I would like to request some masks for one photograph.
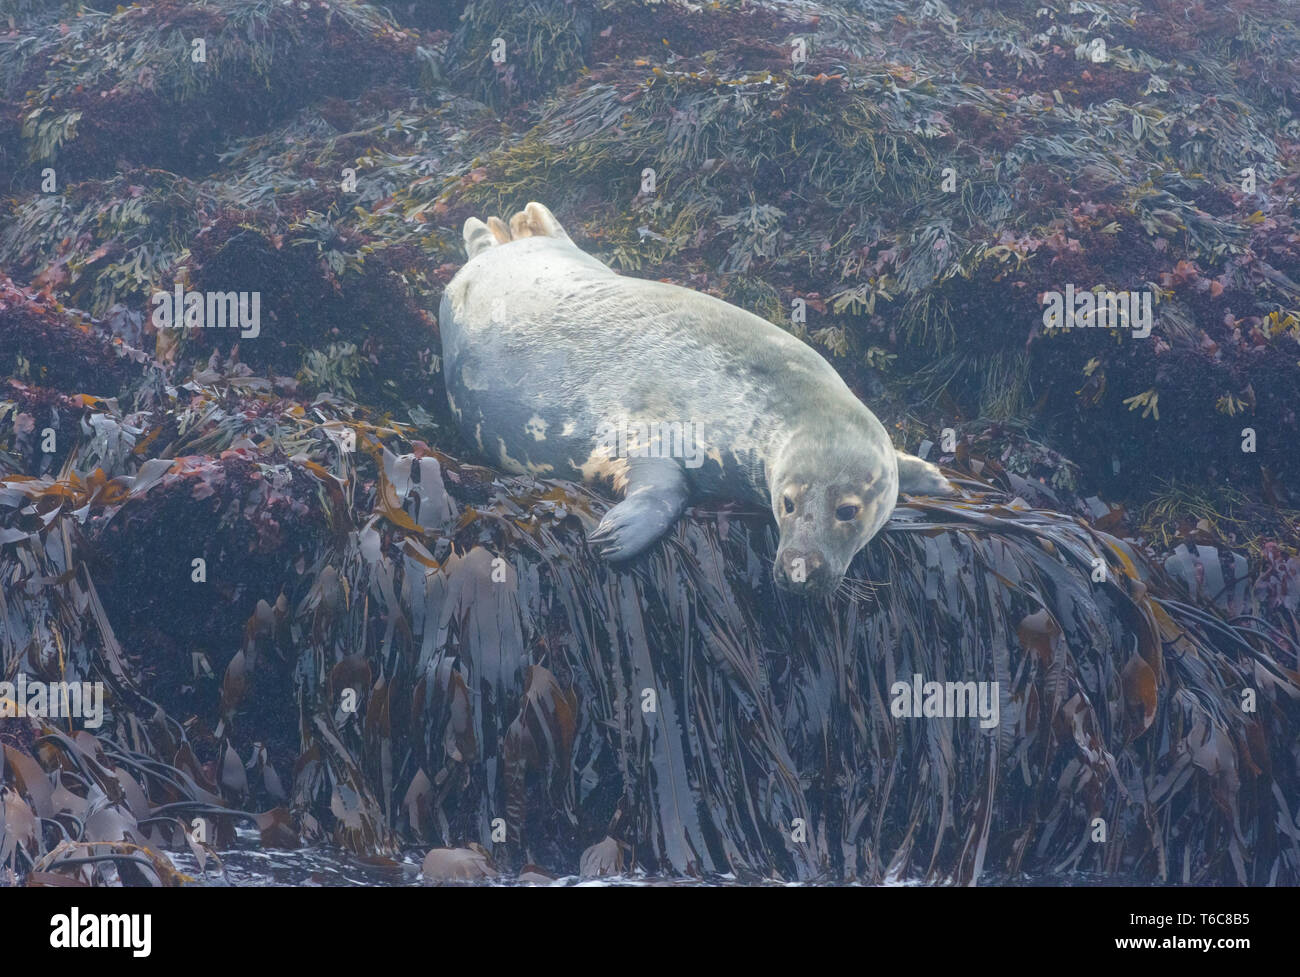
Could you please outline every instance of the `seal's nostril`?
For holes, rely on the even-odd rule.
[[[779,553],[775,563],[778,576],[781,582],[788,584],[790,589],[802,591],[808,589],[810,585],[818,585],[827,574],[824,556],[819,552],[788,548]]]

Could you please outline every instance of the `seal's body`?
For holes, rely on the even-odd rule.
[[[823,591],[837,586],[853,555],[888,519],[900,490],[935,493],[951,490],[937,469],[920,459],[896,453],[884,428],[818,353],[770,323],[721,300],[671,284],[624,277],[576,247],[547,208],[532,202],[510,222],[468,220],[464,232],[470,259],[446,287],[439,316],[448,399],[464,433],[490,462],[512,472],[590,482],[606,480],[627,497],[608,512],[591,538],[608,559],[630,559],[650,545],[677,519],[689,498],[741,499],[771,507],[782,530],[775,579],[793,590]]]

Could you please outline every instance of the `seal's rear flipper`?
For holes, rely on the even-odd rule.
[[[570,241],[569,237],[551,211],[540,203],[534,201],[528,203],[523,211],[517,213],[511,218],[510,227],[514,239],[533,236],[553,237],[565,241]]]
[[[641,553],[663,535],[679,517],[685,506],[689,491],[687,479],[679,463],[670,459],[638,458],[628,462],[626,498],[607,512],[588,540],[603,558],[612,561],[628,560]]]
[[[498,239],[489,227],[477,218],[469,217],[463,227],[463,236],[468,258],[472,258],[481,252],[497,244]]]
[[[487,221],[487,226],[499,244],[503,244],[508,243],[511,239],[511,233],[503,220],[496,216],[490,216]]]
[[[956,489],[942,474],[936,466],[918,457],[901,452],[896,452],[900,491],[916,495],[952,495],[957,493]]]
[[[512,239],[519,240],[527,237],[536,236],[534,229],[530,225],[528,215],[525,211],[521,211],[514,214],[510,222],[510,232]]]

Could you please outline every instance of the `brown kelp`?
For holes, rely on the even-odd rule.
[[[70,451],[58,480],[11,477],[3,483],[6,673],[55,660],[134,690],[113,701],[113,730],[131,730],[133,694],[185,720],[189,741],[231,807],[265,810],[286,797],[296,831],[365,852],[392,852],[405,843],[484,846],[498,865],[576,872],[583,850],[609,836],[649,871],[878,879],[905,874],[970,881],[984,874],[1086,870],[1155,880],[1278,882],[1297,878],[1294,729],[1300,704],[1294,638],[1235,622],[1188,600],[1132,546],[1077,519],[1035,509],[976,485],[961,502],[909,502],[855,564],[856,591],[819,605],[774,592],[769,575],[774,542],[765,513],[700,509],[638,566],[616,571],[592,556],[583,539],[609,502],[583,487],[503,478],[412,442],[410,429],[343,416],[326,400],[306,412],[266,390],[226,388],[231,379],[211,375],[177,417],[154,416],[152,431],[121,435],[147,448],[100,456],[87,438]],[[894,683],[912,679],[998,682],[1001,723],[989,732],[973,719],[915,721],[893,714]],[[123,423],[110,404],[98,403],[99,430]],[[191,557],[206,559],[205,581],[190,580]],[[354,455],[338,450],[341,430],[357,438]],[[89,605],[92,615],[49,613]]]

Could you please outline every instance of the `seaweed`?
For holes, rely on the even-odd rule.
[[[412,427],[376,424],[330,397],[306,412],[272,392],[215,376],[173,415],[144,453],[73,454],[65,480],[11,478],[0,484],[16,546],[31,547],[54,530],[73,533],[72,560],[89,560],[72,580],[105,596],[103,618],[133,642],[112,655],[140,695],[187,716],[197,757],[218,772],[222,757],[255,755],[288,800],[294,835],[387,854],[408,843],[485,846],[498,868],[534,865],[571,874],[588,847],[610,836],[648,871],[710,875],[740,872],[797,879],[917,876],[970,882],[983,874],[1085,870],[1153,880],[1275,882],[1295,879],[1300,848],[1276,826],[1292,824],[1293,767],[1285,737],[1300,698],[1294,639],[1228,620],[1171,582],[1130,544],[1071,517],[1029,508],[972,478],[961,502],[907,502],[851,572],[877,584],[828,612],[775,591],[767,573],[776,540],[762,512],[696,510],[642,566],[615,571],[590,554],[584,537],[610,503],[583,487],[498,476],[417,446]],[[961,720],[908,724],[890,710],[893,684],[914,674],[997,680],[1003,719],[994,735]],[[52,572],[38,588],[15,586],[6,601],[7,668],[34,652],[33,601],[76,603]],[[71,619],[44,624],[84,667],[97,668],[108,649]],[[230,804],[276,801],[269,788],[216,774]],[[194,553],[207,557],[207,580],[179,606],[172,596]],[[27,579],[32,571],[6,555],[6,579]],[[353,430],[358,452],[340,451],[337,431]],[[498,817],[509,827],[502,841],[484,835]],[[1108,844],[1090,842],[1098,817],[1108,828]],[[1255,713],[1237,705],[1245,690],[1259,694]],[[297,720],[271,704],[298,699]]]

